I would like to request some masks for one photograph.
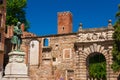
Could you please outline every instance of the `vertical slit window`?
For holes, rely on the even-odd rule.
[[[64,28],[63,26],[63,30],[64,32]]]

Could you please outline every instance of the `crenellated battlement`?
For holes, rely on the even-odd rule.
[[[57,13],[59,17],[60,16],[68,16],[68,15],[72,16],[72,13],[69,11],[65,11],[63,12],[59,12]]]

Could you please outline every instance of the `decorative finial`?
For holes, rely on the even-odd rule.
[[[81,22],[79,25],[79,31],[83,30],[82,29],[83,24]]]
[[[110,19],[109,18],[108,23],[112,23],[112,20]]]
[[[112,20],[110,18],[108,21],[108,28],[112,27]]]

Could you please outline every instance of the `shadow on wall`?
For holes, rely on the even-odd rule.
[[[119,76],[118,75],[117,80],[120,80],[120,73]]]

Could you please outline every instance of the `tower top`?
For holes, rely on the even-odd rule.
[[[59,12],[57,13],[59,17],[60,16],[71,15],[73,14],[69,11],[64,11],[66,12]]]
[[[58,34],[60,34],[71,33],[72,31],[72,13],[70,11],[67,11],[63,12],[59,12],[57,13],[58,17]]]

